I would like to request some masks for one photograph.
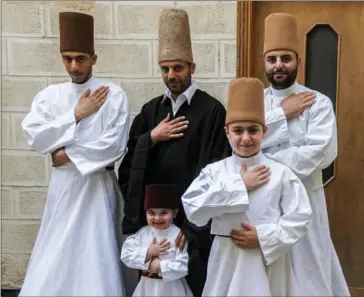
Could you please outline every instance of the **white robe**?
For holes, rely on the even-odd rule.
[[[276,90],[272,88],[266,88],[265,96],[266,123],[268,127],[267,134],[263,142],[262,147],[267,156],[289,167],[302,181],[305,186],[309,196],[314,215],[307,236],[292,249],[292,262],[295,274],[300,279],[301,293],[305,296],[350,296],[347,284],[343,274],[341,266],[331,239],[330,233],[325,195],[322,182],[322,170],[330,165],[337,156],[337,135],[336,120],[331,101],[328,97],[316,91],[316,103],[297,117],[287,121],[283,110],[280,106],[281,101],[293,93],[307,91],[313,91],[297,83],[285,90]]]
[[[145,262],[147,251],[154,238],[159,242],[165,238],[171,243],[171,247],[168,251],[168,254],[159,256],[161,269],[160,275],[164,279],[153,279],[148,277],[142,276],[132,296],[193,296],[185,278],[188,273],[188,259],[187,246],[181,253],[175,245],[175,241],[181,229],[173,225],[164,230],[159,230],[149,226],[142,227],[137,233],[128,237],[124,243],[121,254],[121,259],[125,265],[133,269],[148,270],[150,261]]]
[[[123,90],[118,86],[93,77],[84,84],[79,85],[69,82],[50,86],[38,93],[33,102],[30,112],[21,123],[29,145],[39,153],[48,154],[63,146],[71,162],[59,167],[53,167],[45,207],[41,224],[28,266],[20,296],[124,296],[124,289],[121,276],[120,249],[118,241],[119,216],[118,207],[119,199],[116,176],[114,170],[105,170],[106,166],[111,165],[125,155],[128,135],[129,121],[128,99]],[[81,120],[76,125],[74,109],[79,97],[90,87],[91,92],[103,84],[109,86],[110,90],[107,100],[98,112]]]
[[[250,158],[240,158],[235,155],[205,167],[183,195],[182,202],[188,219],[198,226],[206,225],[211,218],[211,234],[215,235],[208,263],[207,279],[202,296],[290,296],[297,295],[297,282],[293,274],[288,254],[292,247],[305,235],[312,212],[307,194],[304,187],[300,181],[287,167],[267,158],[261,152]],[[261,164],[269,166],[271,170],[270,181],[256,190],[248,192],[240,175],[242,163],[247,165],[248,171]],[[241,249],[235,246],[229,235],[232,229],[242,229],[241,222],[246,222],[256,227],[260,245],[260,249]]]

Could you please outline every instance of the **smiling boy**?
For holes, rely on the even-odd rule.
[[[306,233],[312,212],[306,191],[302,183],[287,167],[267,158],[261,151],[261,143],[266,132],[264,108],[263,83],[255,78],[242,78],[232,80],[229,86],[228,104],[225,131],[233,149],[233,155],[223,160],[211,164],[205,167],[183,195],[182,200],[187,218],[198,226],[203,226],[212,218],[211,233],[214,237],[208,264],[207,279],[202,296],[290,296],[299,294],[288,254],[294,244],[298,242]]]

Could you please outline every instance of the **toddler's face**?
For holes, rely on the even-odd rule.
[[[157,229],[161,229],[162,230],[168,228],[173,222],[173,218],[176,216],[177,212],[176,210],[169,209],[155,208],[151,208],[153,209],[148,209],[146,212],[147,224]]]

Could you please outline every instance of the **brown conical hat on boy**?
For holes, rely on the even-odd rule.
[[[146,186],[145,191],[144,209],[147,210],[152,208],[175,209],[179,209],[181,199],[180,194],[176,185],[166,184],[152,184]]]
[[[87,14],[76,12],[61,12],[59,15],[60,43],[60,52],[67,51],[80,52],[85,53],[94,54],[94,20],[92,16]]]
[[[291,15],[286,13],[274,13],[267,16],[265,20],[264,46],[263,54],[275,50],[290,50],[296,52],[298,55],[298,47],[297,22],[295,18]]]
[[[166,9],[161,12],[159,22],[159,53],[158,60],[159,62],[166,61],[181,60],[189,63],[193,63],[192,47],[190,33],[189,21],[187,12],[181,9],[170,8],[172,9]]]
[[[229,85],[227,110],[225,123],[226,125],[236,121],[244,121],[255,122],[260,124],[265,125],[264,98],[264,85],[259,79],[255,78],[238,78],[232,80]]]

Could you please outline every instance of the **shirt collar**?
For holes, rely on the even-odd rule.
[[[73,83],[70,79],[70,83],[72,87],[77,93],[79,92],[83,92],[88,89],[90,89],[93,84],[96,80],[97,79],[93,76],[91,76],[87,81],[82,84],[79,84]]]
[[[193,80],[192,79],[191,84],[182,94],[180,94],[178,98],[181,96],[183,96],[187,99],[188,105],[190,105],[192,98],[198,88],[197,82]],[[162,102],[164,102],[166,98],[170,98],[172,101],[172,94],[170,90],[168,88],[164,93]]]
[[[296,81],[294,84],[289,87],[285,89],[280,89],[282,90],[274,89],[271,85],[270,87],[270,91],[273,96],[278,97],[287,97],[295,93],[297,88],[298,84]]]
[[[259,151],[258,153],[253,156],[245,158],[241,157],[237,155],[233,152],[232,157],[232,162],[236,165],[242,166],[242,164],[244,164],[248,167],[255,166],[261,164],[262,160],[262,155],[263,157],[262,151]]]

